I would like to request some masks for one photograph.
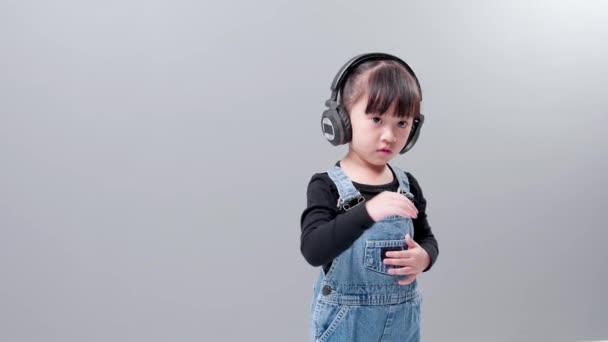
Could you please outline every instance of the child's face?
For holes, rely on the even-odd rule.
[[[374,165],[383,166],[399,153],[404,146],[411,130],[413,118],[401,118],[393,115],[397,101],[393,101],[386,113],[372,113],[366,114],[365,109],[367,105],[367,96],[362,96],[358,102],[354,103],[349,112],[352,129],[352,140],[349,147],[361,158]]]

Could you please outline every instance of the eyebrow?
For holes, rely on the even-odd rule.
[[[398,115],[394,114],[389,116],[399,119],[399,121],[408,121],[408,120],[410,117],[403,116],[405,117],[399,117]],[[379,113],[381,114],[375,113],[365,113],[366,117],[368,115],[381,116],[385,116],[383,115],[387,113]]]

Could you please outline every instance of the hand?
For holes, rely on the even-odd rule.
[[[415,280],[418,274],[420,274],[423,270],[427,268],[430,263],[430,258],[427,252],[407,234],[405,239],[408,249],[401,251],[390,251],[386,252],[386,257],[383,262],[383,263],[387,265],[402,266],[397,268],[392,268],[388,270],[388,274],[399,275],[407,275],[407,278],[398,281],[399,285],[405,285],[409,284]]]
[[[366,209],[371,218],[376,222],[377,222],[388,216],[395,215],[408,218],[416,218],[418,211],[412,202],[408,198],[401,194],[395,192],[383,191],[365,204]]]

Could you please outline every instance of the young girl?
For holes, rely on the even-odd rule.
[[[307,189],[307,206],[301,217],[301,253],[312,266],[323,266],[313,290],[313,300],[310,309],[310,333],[313,340],[318,342],[339,341],[420,341],[420,313],[421,295],[417,287],[416,277],[431,268],[438,255],[438,245],[427,220],[425,211],[426,203],[419,185],[413,175],[387,163],[394,157],[411,149],[417,140],[424,117],[420,112],[421,88],[413,71],[402,59],[381,52],[355,56],[343,66],[335,77],[331,87],[332,93],[321,121],[322,131],[333,145],[349,144],[347,154],[326,172],[313,174]]]

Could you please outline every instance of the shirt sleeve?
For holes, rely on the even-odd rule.
[[[414,240],[429,254],[430,262],[427,268],[423,272],[429,271],[437,259],[439,254],[438,243],[431,229],[426,212],[427,203],[420,186],[417,180],[410,173],[406,172],[410,183],[410,191],[414,197],[414,203],[418,210],[418,214],[416,219],[413,219],[414,231]]]
[[[365,230],[373,225],[374,221],[369,215],[364,205],[358,205],[346,212],[339,214],[337,203],[339,196],[336,190],[332,188],[330,183],[320,174],[315,174],[309,182],[307,190],[307,206],[301,216],[301,231],[300,246],[301,252],[307,262],[313,266],[320,266],[330,262],[337,256],[350,247],[358,237],[362,235]]]

